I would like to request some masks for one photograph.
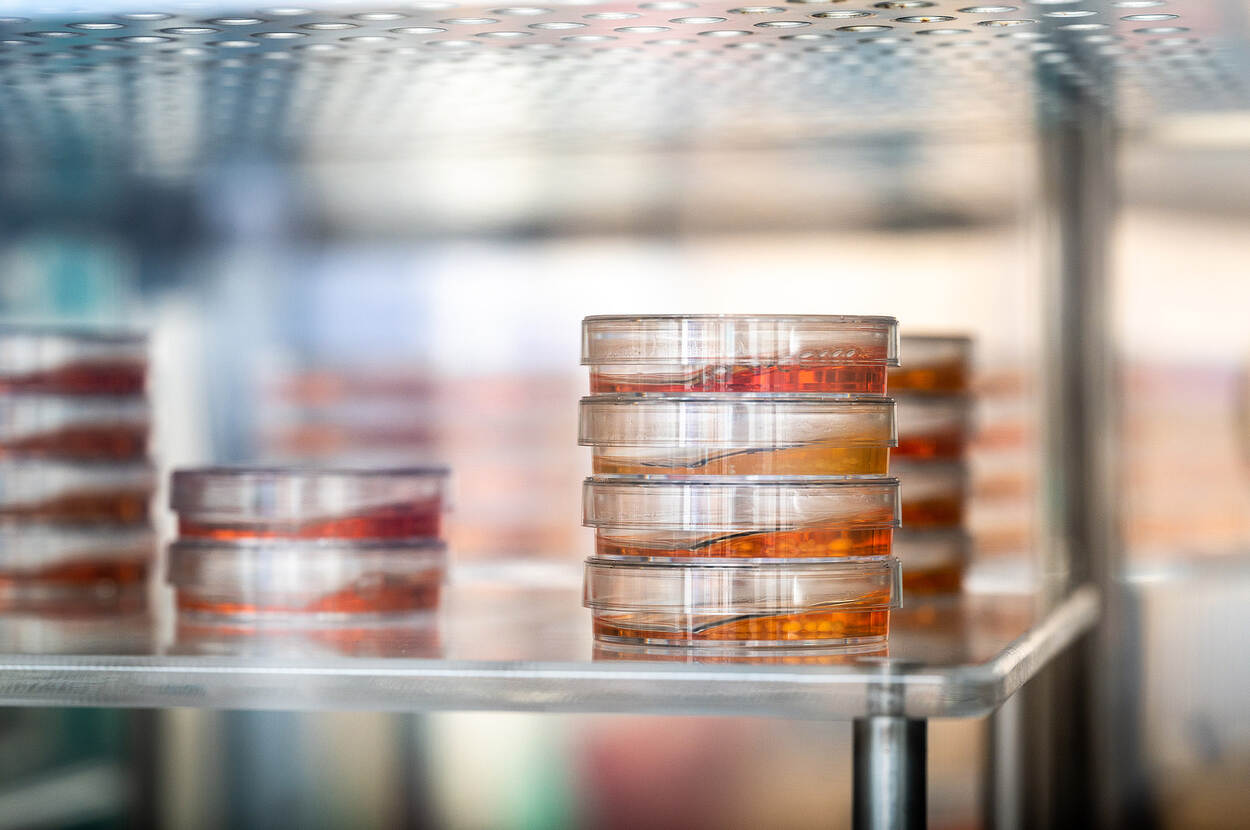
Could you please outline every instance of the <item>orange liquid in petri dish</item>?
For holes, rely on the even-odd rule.
[[[883,357],[881,364],[816,366],[780,365],[713,365],[691,368],[681,373],[631,373],[611,372],[592,367],[590,371],[590,389],[592,393],[693,393],[697,392],[778,393],[794,392],[884,394],[886,389],[886,370]]]
[[[278,538],[302,539],[321,538],[352,539],[399,539],[434,538],[439,535],[441,524],[441,505],[436,501],[428,503],[393,505],[378,508],[355,515],[322,519],[300,523],[242,524],[229,525],[200,523],[188,518],[179,519],[179,532],[181,537],[228,541],[232,540]]]
[[[67,562],[36,569],[25,569],[18,573],[0,573],[0,585],[19,590],[26,585],[54,583],[62,587],[75,587],[90,588],[104,583],[120,585],[131,585],[144,582],[148,575],[152,554],[118,554],[117,558],[93,558],[79,562]]]
[[[898,445],[894,450],[894,457],[902,459],[959,459],[963,454],[967,445],[967,435],[961,430],[942,433],[936,433],[920,435],[900,435]]]
[[[269,602],[234,602],[216,597],[206,600],[183,588],[177,590],[177,602],[180,610],[226,616],[269,614],[396,614],[437,608],[441,594],[442,576],[441,570],[411,575],[377,574],[365,575],[339,590],[307,601],[292,601],[284,596]]]
[[[596,644],[593,649],[592,659],[596,661],[716,663],[791,665],[839,665],[852,664],[864,658],[889,656],[888,646],[840,649],[836,646],[831,646],[814,654],[798,654],[790,653],[775,655],[754,653],[736,654],[705,653],[701,650],[673,649],[662,651],[651,649],[644,652],[637,652]]]
[[[180,620],[176,629],[177,653],[189,654],[252,653],[256,651],[277,648],[284,652],[300,652],[302,643],[314,650],[328,650],[344,656],[430,658],[438,657],[442,652],[440,630],[434,625],[388,625],[383,627],[333,623],[323,627],[302,625],[291,627],[265,623],[259,625],[246,623],[210,624]]]
[[[122,426],[74,427],[30,436],[0,444],[0,455],[40,456],[84,460],[110,459],[114,460],[140,459],[146,456],[149,430],[146,425]]]
[[[957,562],[939,567],[919,570],[904,566],[902,570],[902,582],[905,593],[926,595],[948,593],[957,593],[961,590],[964,571],[963,563]]]
[[[927,528],[959,526],[963,522],[964,512],[964,500],[960,497],[938,496],[926,499],[903,499],[901,510],[903,526],[910,528]]]
[[[797,558],[885,556],[892,552],[892,528],[873,528],[853,530],[822,530],[747,532],[711,538],[688,547],[646,546],[638,541],[610,540],[596,533],[596,555],[612,557],[763,558]]]
[[[891,390],[896,392],[905,391],[940,392],[944,393],[965,391],[969,388],[970,382],[968,367],[963,361],[926,366],[893,368],[889,372],[888,382]]]
[[[776,615],[691,616],[650,612],[597,614],[594,619],[593,630],[596,636],[639,642],[690,643],[723,641],[742,642],[863,642],[881,640],[888,636],[890,613],[888,609],[816,611]],[[878,604],[885,604],[889,596],[881,591]]]
[[[803,446],[777,449],[731,449],[709,448],[707,455],[692,461],[691,455],[666,461],[656,454],[630,456],[627,449],[611,447],[595,448],[592,464],[595,474],[648,475],[805,475],[809,476],[868,475],[882,476],[888,473],[890,453],[889,447],[837,447]]]
[[[146,523],[149,519],[149,506],[152,494],[148,489],[135,490],[95,491],[72,493],[34,504],[23,504],[0,508],[0,517],[41,520],[71,523],[89,523],[102,522],[124,524]]]
[[[147,369],[144,363],[83,362],[30,373],[0,377],[0,392],[15,392],[52,394],[113,396],[142,394],[145,388]]]

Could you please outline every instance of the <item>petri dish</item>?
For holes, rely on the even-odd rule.
[[[182,539],[168,547],[168,582],[173,586],[179,613],[217,618],[252,619],[299,619],[315,622],[354,617],[383,617],[432,610],[438,606],[446,563],[446,546],[434,541],[386,542],[272,539],[220,541]]]
[[[26,601],[53,596],[61,597],[107,595],[142,586],[146,581],[156,557],[156,541],[153,532],[146,526],[91,527],[54,525],[36,522],[0,522],[0,597],[22,604]]]
[[[0,395],[0,456],[94,460],[103,459],[123,460],[144,458],[147,453],[150,428],[150,408],[143,397],[17,395]]]
[[[959,526],[964,520],[969,489],[969,471],[962,461],[916,461],[905,459],[892,460],[891,473],[900,481],[902,525],[908,529]]]
[[[898,365],[898,324],[896,318],[871,316],[789,315],[648,315],[640,316],[593,316],[582,320],[582,364],[589,367],[591,393],[692,393],[711,392],[750,393],[834,393],[885,394],[887,367]]]
[[[11,459],[0,457],[0,522],[20,520],[62,524],[148,524],[150,520],[150,505],[155,486],[153,469],[145,462],[88,462],[35,459]]]
[[[960,591],[970,555],[972,544],[971,537],[963,530],[957,528],[898,531],[895,540],[895,554],[901,563],[903,571],[903,589],[909,595],[955,593]]]
[[[592,558],[585,563],[584,603],[592,612],[594,635],[601,642],[631,645],[760,648],[780,643],[790,648],[881,643],[888,637],[890,609],[900,604],[898,561],[891,557],[740,563],[627,562]]]
[[[597,474],[630,475],[745,475],[882,476],[888,474],[890,450],[897,442],[893,401],[887,398],[860,396],[771,395],[722,397],[708,396],[653,397],[632,395],[595,395],[581,399],[578,443],[592,447],[592,471]]]
[[[889,556],[893,529],[899,525],[899,485],[897,479],[732,479],[705,477],[669,480],[623,477],[598,477],[585,480],[583,492],[584,525],[595,528],[595,557],[602,559],[688,560],[693,559],[758,559]]]
[[[446,499],[449,471],[443,467],[380,469],[223,468],[181,469],[172,475],[170,506],[178,516],[179,536],[184,539],[347,539],[362,540],[438,538]]]
[[[963,455],[971,435],[973,397],[960,394],[942,395],[900,393],[894,397],[897,405],[898,443],[893,456],[897,459],[958,459]]]
[[[141,332],[101,329],[15,325],[0,325],[0,393],[36,393],[74,395],[142,395],[146,387],[148,338]]]
[[[891,392],[926,392],[947,393],[967,391],[970,387],[973,345],[973,338],[966,336],[904,335],[900,340],[901,366],[889,369],[888,384]]]

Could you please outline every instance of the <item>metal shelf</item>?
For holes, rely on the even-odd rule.
[[[580,606],[574,569],[501,564],[490,568],[491,582],[459,572],[438,621],[383,628],[289,632],[261,636],[176,632],[169,614],[72,620],[9,615],[0,619],[0,704],[14,706],[187,707],[300,710],[492,710],[763,715],[843,720],[877,713],[915,718],[982,715],[993,710],[1094,623],[1098,613],[1098,594],[1086,587],[1053,602],[1040,595],[965,596],[949,602],[913,603],[896,615],[887,655],[845,655],[803,658],[830,663],[699,663],[596,659],[587,615]]]

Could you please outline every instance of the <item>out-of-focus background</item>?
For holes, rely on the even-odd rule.
[[[883,125],[818,141],[565,149],[436,142],[406,156],[293,158],[217,152],[187,173],[178,157],[120,187],[89,164],[24,167],[10,143],[0,161],[0,314],[11,320],[139,324],[153,331],[156,456],[161,469],[209,462],[450,463],[456,476],[448,542],[458,563],[513,558],[576,562],[590,550],[580,522],[580,482],[589,465],[576,443],[576,400],[583,390],[578,321],[588,313],[783,312],[893,314],[908,332],[970,333],[976,340],[977,433],[972,452],[974,558],[968,590],[1027,591],[1036,576],[1042,481],[1040,450],[1049,267],[1046,169],[1032,128],[911,132]],[[181,828],[225,826],[524,828],[844,827],[850,819],[850,724],[748,719],[452,713],[431,715],[3,710],[0,714],[0,827],[111,827],[143,822]],[[1116,579],[1129,615],[1115,623],[1139,674],[1128,682],[1145,780],[1131,798],[1163,828],[1234,827],[1245,821],[1250,775],[1250,625],[1250,279],[1250,104],[1206,112],[1172,108],[1117,130],[1116,202],[1108,250],[1119,431],[1113,438],[1125,564]],[[930,826],[982,827],[985,723],[934,721],[930,734]],[[38,68],[1,58],[9,105],[26,100]],[[58,636],[39,620],[3,619],[0,636],[22,644]],[[1244,52],[1218,80],[1244,84]],[[1219,4],[1223,20],[1244,23],[1245,5]],[[1146,4],[1095,3],[1106,15]]]

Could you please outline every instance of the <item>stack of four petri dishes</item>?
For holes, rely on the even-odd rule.
[[[879,648],[888,634],[890,609],[900,604],[899,565],[892,555],[892,535],[899,522],[898,482],[888,476],[890,449],[896,442],[893,401],[885,396],[887,366],[897,364],[897,323],[892,317],[666,315],[589,317],[582,324],[582,363],[590,368],[590,395],[581,400],[579,442],[592,448],[592,476],[584,483],[584,523],[595,529],[595,553],[585,564],[584,600],[592,613],[597,650],[679,646],[721,651],[787,648]]]

